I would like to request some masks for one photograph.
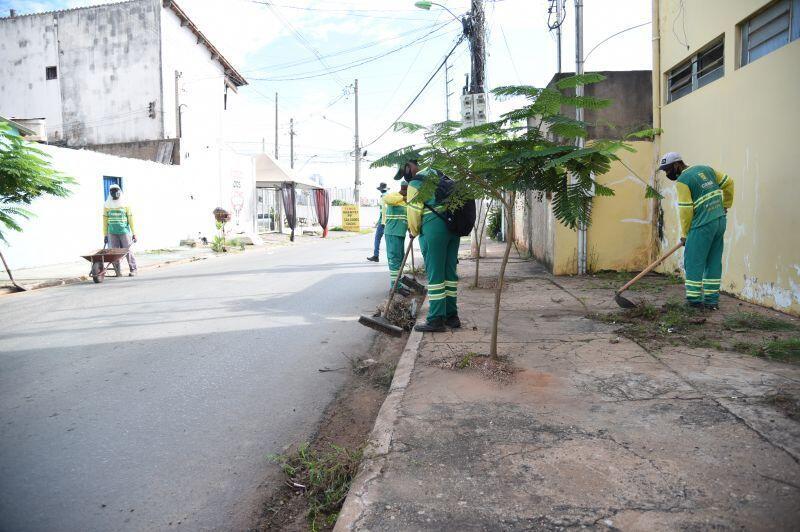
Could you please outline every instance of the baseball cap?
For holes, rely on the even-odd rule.
[[[669,152],[665,154],[660,160],[658,169],[663,171],[668,166],[676,162],[682,161],[682,157],[679,153],[675,152]]]

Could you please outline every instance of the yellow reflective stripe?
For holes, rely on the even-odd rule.
[[[694,281],[686,280],[685,283],[685,285],[690,286],[702,286],[702,283],[699,281]]]
[[[457,280],[455,281],[445,281],[445,286],[452,287],[456,287],[458,286],[458,282]]]
[[[703,279],[703,282],[708,283],[720,283],[721,281],[721,279]]]
[[[697,207],[713,199],[718,196],[722,196],[723,194],[722,190],[716,190],[706,194],[702,196],[696,201],[694,202],[694,206]]]
[[[702,295],[702,291],[698,291],[692,290],[687,289],[686,292],[687,295]]]
[[[442,289],[445,287],[445,283],[443,281],[442,283],[432,284],[430,284],[427,286],[428,290],[435,290]]]
[[[729,176],[726,174],[722,180],[718,185],[721,188],[723,188],[725,184],[729,181]]]
[[[444,292],[440,294],[429,294],[428,297],[429,301],[435,301],[444,300],[446,296],[445,296]]]

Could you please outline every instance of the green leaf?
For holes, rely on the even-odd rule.
[[[557,82],[555,86],[559,89],[562,90],[595,83],[605,80],[607,77],[599,73],[586,73],[581,75],[573,75],[562,79]]]
[[[663,196],[653,187],[649,185],[646,185],[646,189],[645,198],[650,199],[655,199],[662,200]]]
[[[420,131],[427,131],[426,127],[422,125],[409,122],[396,122],[394,125],[394,131],[398,132],[413,133]]]

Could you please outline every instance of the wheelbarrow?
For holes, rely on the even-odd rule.
[[[90,274],[95,283],[102,283],[108,270],[113,267],[113,263],[119,261],[128,254],[130,248],[103,248],[92,254],[81,256],[92,264]]]

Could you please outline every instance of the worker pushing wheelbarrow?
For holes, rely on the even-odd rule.
[[[125,256],[129,266],[130,276],[135,276],[137,272],[136,261],[130,248],[137,240],[134,229],[134,220],[132,212],[126,201],[122,198],[122,191],[120,185],[114,184],[109,189],[109,196],[104,205],[103,216],[104,248],[83,257],[92,263],[92,269],[90,273],[95,283],[102,283],[109,268],[113,267],[117,276],[121,276],[121,269],[120,260]]]

